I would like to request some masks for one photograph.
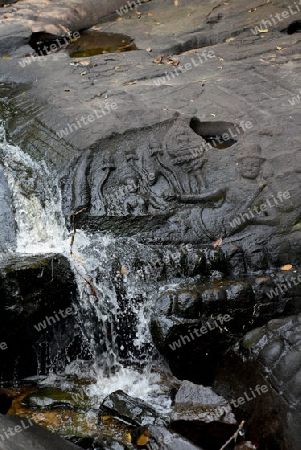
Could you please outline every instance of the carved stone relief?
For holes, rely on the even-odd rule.
[[[127,223],[131,234],[131,224],[135,218],[135,233],[143,233],[154,240],[191,242],[196,241],[205,243],[220,238],[230,238],[243,232],[254,233],[255,225],[257,236],[265,236],[280,229],[284,219],[292,208],[289,191],[285,190],[284,183],[279,181],[258,143],[245,137],[244,141],[224,150],[212,148],[189,125],[191,118],[177,115],[174,119],[149,128],[119,136],[103,141],[85,153],[77,162],[73,168],[71,215],[82,211],[78,218],[78,226],[85,225],[99,230],[104,229],[110,230],[109,225],[115,222],[114,230],[118,229],[118,223]],[[296,152],[296,159],[300,157],[300,152]],[[300,170],[300,162],[295,170]]]

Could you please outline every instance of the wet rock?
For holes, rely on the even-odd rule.
[[[222,397],[217,395],[211,388],[204,387],[200,385],[196,385],[186,380],[183,381],[179,390],[176,395],[173,409],[171,415],[171,425],[172,429],[178,432],[196,444],[209,449],[219,449],[232,435],[237,428],[237,423],[230,404]]]
[[[54,255],[50,256],[7,257],[0,262],[0,295],[2,300],[0,317],[1,329],[1,336],[0,341],[3,347],[0,352],[1,380],[6,381],[49,372],[50,368],[62,370],[70,359],[75,358],[78,352],[80,353],[81,333],[76,324],[76,310],[72,305],[77,296],[77,289],[73,274],[67,261],[63,256]]]
[[[133,450],[134,448],[130,443],[124,444],[113,438],[109,436],[104,436],[101,438],[77,437],[72,437],[66,438],[77,445],[81,448],[85,450]]]
[[[45,387],[38,390],[38,391],[28,395],[22,400],[22,404],[30,408],[49,409],[58,408],[62,407],[66,409],[67,408],[75,408],[87,409],[90,402],[88,396],[83,392],[69,391],[65,391],[59,388],[49,387]]]
[[[110,414],[120,418],[129,423],[138,426],[149,424],[160,425],[164,425],[169,422],[169,418],[159,415],[154,408],[153,408],[146,402],[136,398],[131,397],[122,391],[119,390],[114,392],[105,398],[101,406],[101,411],[103,410]]]
[[[12,198],[9,190],[7,181],[3,172],[3,169],[0,163],[0,253],[4,252],[8,250],[14,250],[16,247],[16,224],[12,208]]]
[[[75,0],[67,2],[62,1],[52,2],[50,6],[47,1],[40,1],[38,5],[38,11],[34,1],[28,0],[26,1],[17,3],[13,8],[3,8],[3,19],[9,18],[8,42],[5,43],[1,32],[7,25],[5,20],[0,20],[0,41],[1,55],[7,55],[28,41],[32,34],[38,35],[40,40],[59,37],[68,36],[69,31],[76,31],[88,28],[98,22],[105,16],[124,5],[123,0],[116,0],[109,2],[105,0],[100,2],[95,0],[89,0],[85,3]],[[7,1],[6,5],[13,2]],[[17,34],[18,27],[20,28]]]
[[[234,342],[235,336],[242,336],[244,329],[249,323],[254,307],[254,298],[250,283],[246,280],[240,282],[222,279],[211,282],[199,283],[192,287],[184,287],[164,293],[155,304],[150,326],[154,342],[159,351],[166,357],[173,372],[179,379],[188,379],[199,383],[208,384],[212,383],[214,371],[221,354]]]
[[[147,427],[140,430],[140,442],[145,444],[147,449],[152,450],[202,450],[201,447],[195,445],[183,437],[176,433],[168,430],[166,428],[159,426],[152,426]],[[138,448],[144,448],[139,446],[138,446]],[[143,438],[142,440],[141,435]]]
[[[272,320],[263,327],[255,329],[247,334],[240,344],[228,351],[220,364],[214,386],[215,391],[226,397],[235,408],[235,414],[238,420],[246,420],[246,438],[260,445],[261,449],[266,450],[270,449],[281,450],[289,449],[296,450],[300,448],[301,444],[300,428],[301,424],[300,384],[301,362],[300,344],[301,314],[293,316]]]
[[[39,426],[29,419],[24,418],[22,419],[16,416],[6,416],[0,415],[0,425],[1,429],[0,438],[0,449],[7,450],[33,449],[40,450],[78,450],[78,447],[70,443]]]
[[[300,274],[299,270],[292,269],[288,271],[271,271],[267,276],[241,276],[240,280],[222,277],[215,279],[212,273],[213,281],[208,281],[209,277],[200,282],[193,284],[183,284],[176,289],[168,290],[160,296],[154,305],[150,326],[154,342],[157,348],[167,359],[171,369],[176,376],[181,379],[188,379],[195,382],[209,385],[213,383],[214,373],[219,359],[223,353],[249,330],[262,325],[274,318],[301,312],[300,296],[301,292],[301,285],[298,281]]]

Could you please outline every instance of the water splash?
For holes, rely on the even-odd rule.
[[[70,246],[72,232],[67,230],[61,207],[61,195],[57,180],[48,169],[45,161],[35,161],[18,147],[7,142],[3,123],[0,123],[0,148],[4,169],[12,195],[17,227],[17,254],[62,254],[68,258],[77,282],[79,294],[78,302],[79,318],[83,332],[89,344],[93,358],[93,365],[89,367],[89,375],[98,380],[87,388],[88,395],[96,398],[98,402],[113,391],[121,389],[130,395],[149,401],[166,410],[170,403],[161,387],[159,375],[151,371],[149,363],[153,350],[148,324],[148,315],[150,311],[152,284],[143,283],[146,274],[133,269],[129,260],[131,253],[146,251],[131,239],[125,244],[124,239],[117,240],[109,235],[93,234],[78,229],[74,237],[74,244]],[[45,382],[52,385],[54,375],[50,370],[50,376]],[[66,375],[71,373],[67,366]],[[122,267],[121,260],[127,265]]]

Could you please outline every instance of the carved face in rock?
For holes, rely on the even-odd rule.
[[[136,193],[138,190],[138,184],[135,178],[128,178],[126,181],[127,192],[128,191],[130,193]]]
[[[251,179],[253,180],[257,178],[260,172],[262,163],[261,158],[255,157],[245,157],[240,161],[240,165],[239,169],[242,177],[244,178]]]
[[[152,171],[149,171],[147,177],[149,185],[153,186],[157,181],[157,179],[158,177],[156,172]]]

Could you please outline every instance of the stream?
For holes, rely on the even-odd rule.
[[[120,389],[132,396],[148,401],[159,411],[166,413],[170,408],[169,391],[162,385],[162,376],[168,376],[167,371],[152,344],[148,325],[153,295],[158,295],[158,290],[154,291],[152,279],[152,267],[141,264],[140,268],[135,268],[136,256],[140,255],[142,262],[145,249],[132,238],[114,238],[111,234],[90,233],[82,230],[72,231],[67,229],[61,207],[59,180],[55,179],[44,161],[35,161],[18,147],[7,142],[3,123],[0,127],[0,150],[3,160],[4,169],[12,195],[12,199],[17,225],[17,243],[15,255],[21,258],[25,255],[43,255],[60,254],[68,258],[77,283],[78,295],[76,302],[77,320],[82,331],[87,360],[79,359],[72,361],[65,366],[64,370],[57,373],[50,362],[48,376],[37,373],[37,377],[30,378],[40,387],[53,387],[71,391],[79,385],[85,386],[78,395],[89,404],[89,412],[84,421],[84,425],[95,426],[98,408],[103,399],[112,392]],[[50,418],[43,418],[19,405],[18,414],[31,416],[44,425],[56,429]],[[59,432],[66,432],[66,427],[59,424]],[[77,432],[86,432],[79,425]],[[25,396],[22,390],[21,399]],[[31,383],[29,378],[25,384]],[[20,379],[19,386],[23,386]]]

